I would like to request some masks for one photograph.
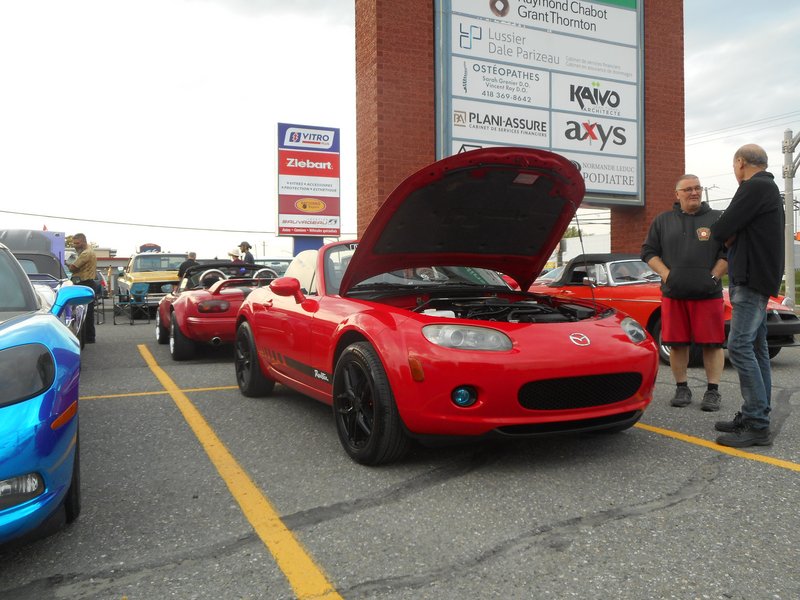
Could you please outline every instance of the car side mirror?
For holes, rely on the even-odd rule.
[[[589,286],[593,288],[597,287],[597,282],[596,278],[592,277],[584,277],[583,280],[583,284]]]
[[[272,281],[269,285],[270,290],[278,296],[287,297],[293,297],[298,304],[302,303],[306,299],[301,289],[299,280],[293,277],[282,277]]]

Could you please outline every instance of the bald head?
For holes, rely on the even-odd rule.
[[[766,153],[763,148],[755,144],[748,144],[739,148],[734,155],[733,162],[733,169],[737,182],[745,181],[751,178],[755,173],[766,170],[768,163],[768,158]]]
[[[734,155],[734,160],[741,158],[746,164],[759,167],[767,168],[768,164],[768,158],[764,149],[756,144],[748,144],[739,148]]]

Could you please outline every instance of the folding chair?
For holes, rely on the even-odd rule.
[[[105,323],[105,308],[104,299],[101,292],[97,292],[98,294],[95,300],[95,307],[94,311],[95,319],[95,323],[99,325]]]
[[[147,300],[147,293],[150,285],[147,282],[132,284],[128,293],[119,293],[115,298],[113,310],[113,322],[116,326],[118,316],[128,315],[130,325],[134,325],[137,314],[146,319],[148,324],[150,323],[150,310]]]

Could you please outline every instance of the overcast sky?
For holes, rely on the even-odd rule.
[[[276,150],[278,121],[342,129],[342,233],[355,234],[355,109],[353,0],[2,0],[0,8],[0,227],[84,231],[91,241],[127,256],[141,243],[155,242],[172,251],[196,250],[201,256],[221,256],[245,239],[255,246],[256,256],[286,255],[291,251],[291,238],[276,239]],[[783,190],[781,142],[785,128],[800,132],[800,82],[796,75],[800,53],[800,1],[776,0],[761,4],[739,0],[690,0],[686,2],[686,170],[699,175],[713,201],[732,197],[736,185],[730,169],[734,149],[747,142],[759,143],[769,152],[771,169]],[[187,229],[159,228],[166,224]]]
[[[791,129],[796,136],[800,131],[800,79],[797,75],[800,64],[800,3],[795,0],[772,0],[762,3],[740,0],[686,0],[685,5],[685,92],[686,114],[686,170],[700,176],[702,184],[710,188],[709,197],[715,207],[722,208],[726,203],[714,203],[714,199],[730,199],[738,187],[732,173],[732,155],[744,143],[756,143],[765,148],[769,157],[769,169],[775,176],[779,189],[784,190],[782,142],[785,129]]]

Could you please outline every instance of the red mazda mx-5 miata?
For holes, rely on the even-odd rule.
[[[169,343],[172,358],[177,361],[193,358],[198,345],[209,345],[214,346],[233,343],[236,331],[236,318],[242,301],[256,287],[265,285],[277,276],[273,270],[256,264],[236,263],[229,261],[205,262],[188,268],[178,286],[161,299],[157,308],[155,333],[157,341],[162,344]]]
[[[623,430],[636,423],[651,400],[659,359],[653,338],[633,319],[592,301],[568,301],[509,288],[499,273],[508,274],[526,291],[549,258],[585,194],[582,176],[567,159],[546,151],[510,147],[482,149],[445,158],[408,177],[383,203],[359,242],[334,243],[298,254],[282,277],[249,293],[238,312],[234,370],[240,390],[246,396],[269,395],[277,382],[332,406],[335,424],[344,449],[357,463],[380,464],[400,458],[414,439],[435,436],[510,437],[592,430]]]

